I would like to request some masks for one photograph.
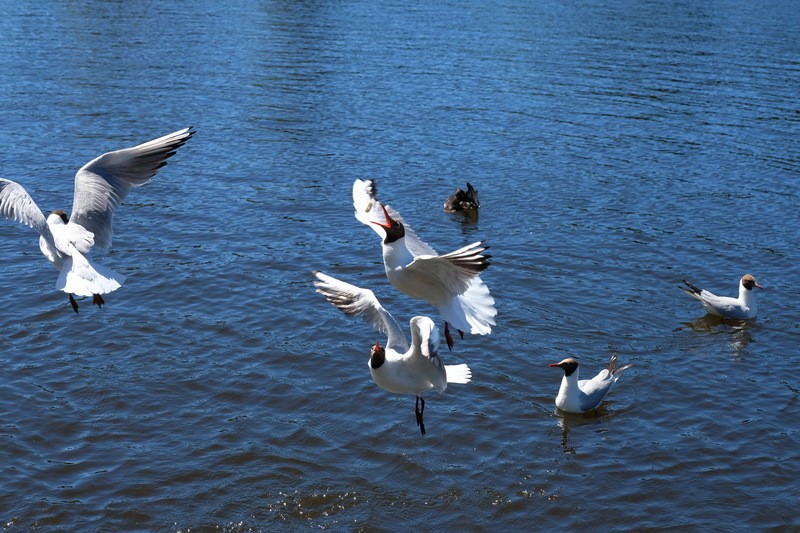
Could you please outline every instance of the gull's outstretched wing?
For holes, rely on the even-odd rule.
[[[20,222],[36,230],[41,235],[48,239],[53,240],[46,222],[46,218],[29,194],[22,186],[15,182],[4,179],[0,179],[0,216],[9,220]]]
[[[389,312],[384,309],[371,290],[357,287],[319,272],[314,272],[316,279],[315,284],[318,292],[325,296],[328,301],[338,308],[348,316],[360,316],[377,330],[387,334],[386,348],[402,353],[406,352],[409,346],[401,328]]]
[[[131,188],[140,186],[148,182],[166,162],[195,132],[192,128],[186,128],[130,148],[106,153],[96,158],[82,167],[75,176],[74,198],[70,222],[79,224],[94,234],[95,246],[102,249],[110,247],[113,236],[112,220],[115,208],[119,206]]]
[[[384,219],[380,204],[376,197],[376,188],[373,180],[364,180],[356,179],[352,187],[353,204],[355,211],[355,217],[361,222],[374,230],[381,236],[383,236],[380,229],[374,222],[382,223]]]
[[[482,253],[487,249],[482,242],[476,242],[462,248],[441,256],[431,255],[417,256],[406,268],[406,272],[425,275],[429,279],[436,280],[435,283],[444,287],[449,295],[453,297],[464,293],[470,286],[475,278],[490,265],[489,259],[491,255]]]
[[[374,230],[382,237],[384,236],[380,227],[372,222],[383,223],[385,219],[381,204],[393,219],[402,223],[405,229],[405,237],[406,245],[411,253],[415,256],[424,255],[437,255],[435,250],[429,245],[421,240],[414,231],[403,219],[399,212],[388,205],[381,203],[377,198],[377,186],[375,180],[364,180],[356,179],[353,186],[353,202],[357,219]]]

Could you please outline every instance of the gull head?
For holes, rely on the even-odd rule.
[[[755,287],[763,290],[763,287],[757,283],[755,277],[749,274],[742,276],[740,283],[746,290],[751,290]]]
[[[385,349],[376,341],[375,345],[371,348],[370,359],[370,365],[372,369],[376,369],[383,365],[385,361]]]
[[[47,219],[48,225],[59,224],[68,224],[68,219],[67,215],[65,211],[58,209],[60,210],[55,210],[51,212]]]
[[[561,362],[548,365],[550,367],[557,367],[561,368],[564,372],[565,376],[569,376],[575,372],[578,367],[578,363],[576,359],[571,357],[563,360]]]
[[[402,223],[392,218],[391,217],[383,204],[379,204],[383,212],[385,219],[384,221],[371,221],[371,223],[377,225],[385,230],[386,236],[384,239],[384,244],[388,244],[392,242],[396,241],[405,236],[405,230]]]

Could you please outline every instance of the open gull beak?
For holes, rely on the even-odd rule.
[[[375,224],[377,225],[388,229],[392,226],[393,220],[392,220],[383,204],[378,204],[380,205],[385,217],[386,221],[384,222],[371,221],[371,223]]]

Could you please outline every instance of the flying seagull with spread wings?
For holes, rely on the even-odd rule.
[[[355,286],[319,272],[315,272],[317,292],[321,293],[332,304],[349,316],[360,316],[378,331],[387,334],[386,346],[381,346],[377,341],[371,349],[369,363],[370,372],[375,383],[385,390],[395,394],[414,394],[416,398],[415,409],[416,422],[422,434],[426,432],[423,417],[425,402],[421,394],[434,388],[439,393],[444,392],[448,383],[468,383],[471,379],[471,372],[467,364],[447,365],[442,364],[438,351],[440,333],[433,321],[426,316],[416,316],[411,319],[410,326],[412,340],[410,346],[398,323],[382,305],[371,290]]]
[[[438,255],[434,249],[419,238],[411,227],[406,224],[398,212],[377,200],[374,180],[357,180],[353,184],[353,200],[356,218],[375,231],[382,239],[382,251],[386,275],[391,284],[400,291],[413,298],[426,301],[437,308],[445,321],[445,336],[448,346],[452,349],[453,342],[449,330],[449,324],[453,325],[460,333],[467,332],[480,335],[490,334],[497,312],[494,306],[495,301],[479,275],[491,264],[488,260],[491,256],[483,253],[487,247],[481,242],[476,242],[444,255]]]
[[[45,216],[26,190],[14,181],[0,179],[0,217],[20,222],[36,230],[40,234],[39,243],[41,251],[60,273],[56,282],[56,289],[67,293],[74,312],[78,313],[78,305],[73,295],[93,298],[93,303],[101,307],[105,303],[102,295],[120,288],[126,277],[94,262],[89,253],[94,249],[105,250],[111,246],[113,234],[113,214],[132,188],[146,184],[176,151],[196,132],[191,128],[186,128],[133,147],[103,154],[82,167],[75,176],[73,205],[71,215],[59,209]]]

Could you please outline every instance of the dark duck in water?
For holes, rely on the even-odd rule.
[[[444,211],[449,213],[460,212],[472,212],[477,210],[480,206],[478,198],[478,192],[474,189],[470,183],[467,183],[467,192],[458,187],[454,193],[448,197],[444,204]]]

